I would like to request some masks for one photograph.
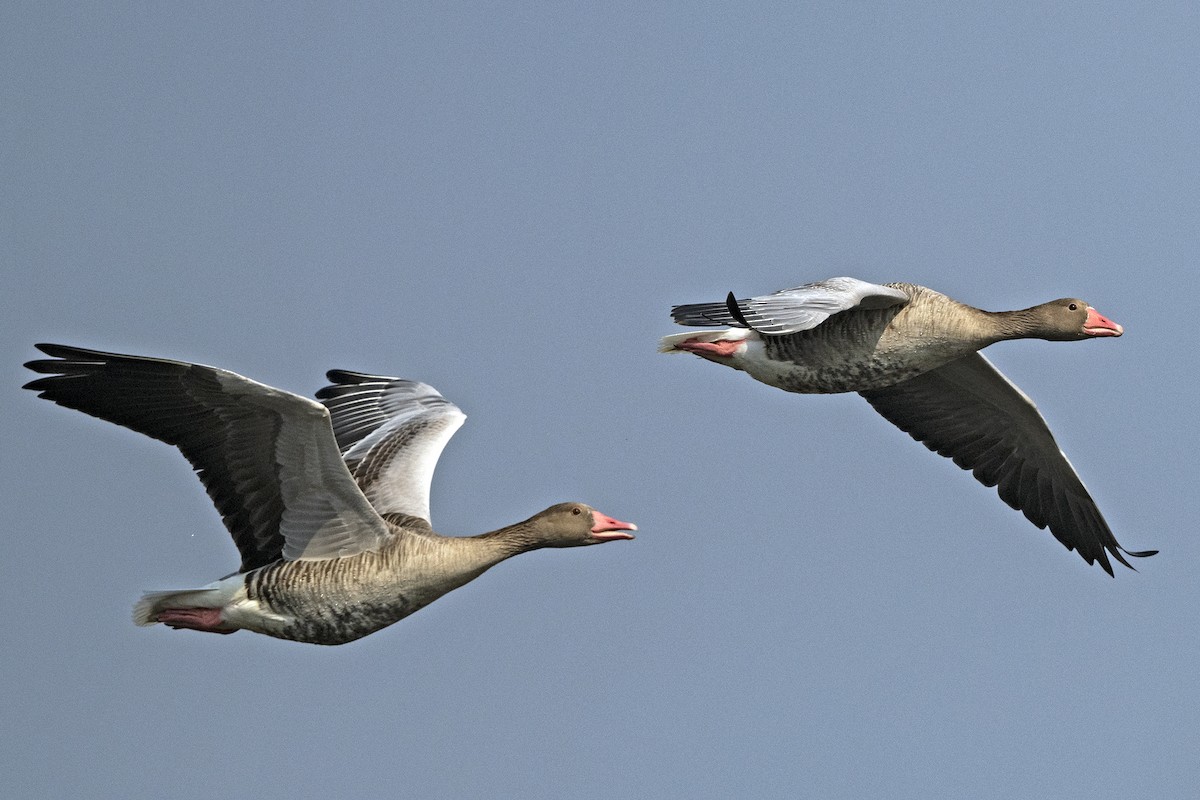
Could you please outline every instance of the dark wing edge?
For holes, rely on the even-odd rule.
[[[1119,544],[1091,496],[1056,443],[1043,418],[1029,399],[978,353],[888,388],[860,393],[880,415],[918,441],[968,471],[983,485],[997,488],[999,496],[1041,530],[1047,528],[1069,550],[1076,550],[1089,565],[1097,562],[1110,576],[1114,574],[1108,553],[1126,567],[1136,570],[1123,556],[1142,558],[1156,554],[1158,550],[1128,551]],[[1002,391],[1012,394],[1002,398],[1003,407],[988,397]]]
[[[243,572],[286,558],[323,557],[324,551],[336,548],[346,552],[369,545],[344,518],[370,516],[365,498],[358,497],[347,472],[345,486],[324,470],[315,478],[304,473],[312,464],[281,465],[276,460],[310,452],[325,460],[319,440],[329,428],[327,411],[311,400],[260,384],[229,371],[186,362],[111,353],[61,345],[39,344],[38,349],[55,359],[30,361],[26,367],[45,376],[25,384],[42,398],[125,427],[177,447],[193,467],[222,518],[241,555]],[[303,481],[297,506],[287,511],[281,480]],[[308,490],[313,480],[336,495],[328,501]],[[331,435],[328,444],[329,456],[337,457]],[[299,538],[289,543],[284,530],[291,530]],[[370,530],[378,535],[382,522]]]
[[[240,409],[221,392],[215,369],[177,361],[119,354],[62,345],[41,343],[35,347],[53,358],[26,362],[26,368],[47,376],[28,382],[23,388],[38,392],[38,397],[135,431],[178,448],[193,467],[232,536],[242,558],[242,572],[280,559],[284,542],[279,528],[284,506],[276,486],[251,479],[261,466],[247,461],[256,452],[271,452],[271,443],[278,431],[278,421],[267,418],[254,419],[254,433],[245,441],[242,453],[226,453],[219,444],[229,416],[237,417]]]

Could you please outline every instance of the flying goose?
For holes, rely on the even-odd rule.
[[[574,547],[631,538],[635,525],[613,519],[582,503],[560,503],[516,524],[470,538],[437,535],[430,525],[429,490],[436,461],[466,416],[428,384],[338,370],[327,373],[332,384],[318,391],[319,403],[218,368],[177,361],[95,351],[63,345],[39,344],[38,349],[53,358],[28,362],[27,368],[44,375],[24,387],[55,403],[115,423],[177,447],[195,468],[242,556],[236,573],[201,588],[147,593],[134,608],[135,623],[219,633],[247,630],[283,639],[329,645],[348,643],[399,621],[511,556],[545,547]]]
[[[695,327],[719,327],[723,330],[674,334],[661,339],[660,352],[686,352],[745,372],[760,382],[796,393],[858,392],[884,417],[917,440],[969,471],[985,486],[997,486],[1000,497],[1039,527],[1047,527],[1062,544],[1113,575],[1109,554],[1129,568],[1125,556],[1146,557],[1157,551],[1130,552],[1121,547],[1031,399],[977,351],[999,341],[1027,338],[1067,341],[1120,336],[1124,329],[1079,299],[1060,299],[1022,310],[987,313],[922,286],[905,283],[874,284],[842,276],[758,297],[737,300],[731,292],[725,302],[673,306],[674,322]]]

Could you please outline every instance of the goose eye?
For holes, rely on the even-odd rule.
[[[578,507],[574,507],[572,510],[572,514],[577,516],[581,514],[583,510]]]
[[[1074,311],[1078,310],[1078,304],[1076,303],[1070,303],[1068,307],[1070,311]]]

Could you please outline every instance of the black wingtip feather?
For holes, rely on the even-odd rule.
[[[733,292],[729,292],[726,299],[726,306],[733,318],[739,323],[747,328],[753,328],[746,320],[738,304],[738,302]]]
[[[335,369],[326,371],[326,378],[330,381],[336,383],[360,383],[362,378],[370,377],[362,373],[347,370]]]
[[[1128,551],[1121,547],[1121,551],[1127,556],[1141,558],[1153,556],[1158,554],[1159,550],[1133,551]]]
[[[75,349],[67,346],[51,343],[37,343],[33,346],[38,350],[48,355],[55,357],[65,357],[68,350],[69,352]]]
[[[82,366],[103,363],[96,357],[102,354],[97,352],[69,346],[49,343],[36,343],[35,348],[52,357],[51,359],[36,359],[23,363],[25,368],[48,377],[35,379],[24,384],[21,388],[33,391],[52,390],[64,380],[78,377]]]
[[[86,359],[94,361],[103,359],[105,357],[117,355],[94,350],[72,346],[53,343],[35,343],[35,348],[54,358],[68,360],[77,360]]]
[[[340,369],[334,369],[326,372],[327,379],[335,383],[351,385],[357,385],[365,383],[371,383],[388,382],[400,379],[391,377],[353,371]]]
[[[61,376],[52,376],[31,380],[21,387],[28,390],[41,392],[53,388],[53,384],[62,379]],[[29,364],[35,364],[40,362],[31,362],[25,366],[30,369],[39,372],[44,372],[47,370],[37,369]]]

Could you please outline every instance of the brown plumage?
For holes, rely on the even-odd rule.
[[[1067,298],[1016,311],[986,312],[924,287],[906,283],[872,284],[850,278],[835,278],[756,298],[673,307],[672,316],[678,324],[701,327],[731,326],[726,330],[684,333],[663,338],[661,352],[688,352],[739,370],[764,383],[796,393],[859,392],[883,416],[929,448],[952,459],[987,486],[996,486],[1002,499],[1040,528],[1047,527],[1062,544],[1113,574],[1109,556],[1130,567],[1125,556],[1147,557],[1157,551],[1130,552],[1121,547],[1032,401],[977,351],[999,341],[1027,338],[1067,341],[1120,336],[1124,330],[1079,299]]]
[[[445,537],[434,532],[429,521],[429,486],[441,450],[466,417],[430,386],[412,381],[340,371],[329,372],[332,384],[317,394],[324,404],[260,384],[229,371],[189,363],[42,344],[37,347],[52,358],[28,362],[27,368],[46,375],[25,385],[45,399],[121,425],[176,446],[195,468],[242,556],[238,572],[198,589],[147,593],[134,609],[135,622],[222,633],[243,629],[281,638],[320,644],[344,644],[398,621],[513,555],[544,547],[573,547],[631,538],[634,527],[579,503],[558,504],[522,522],[474,537]]]

